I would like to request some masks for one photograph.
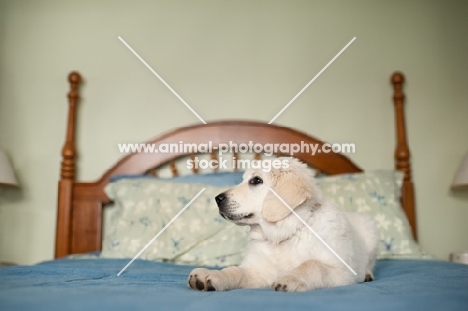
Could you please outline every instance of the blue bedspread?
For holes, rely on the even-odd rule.
[[[98,259],[76,260],[66,259],[48,262],[33,266],[20,266],[0,269],[0,310],[126,310],[255,310],[347,310],[468,310],[468,266],[438,261],[409,261],[386,260],[378,262],[375,273],[376,281],[338,288],[319,290],[302,293],[289,293],[275,292],[269,289],[245,289],[226,292],[196,292],[188,289],[185,282],[191,267],[137,260],[119,277],[116,275],[128,260]]]

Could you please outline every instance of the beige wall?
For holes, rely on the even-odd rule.
[[[440,258],[446,258],[449,252],[468,248],[468,195],[453,195],[448,189],[454,173],[468,148],[468,74],[467,4],[457,1],[127,1],[0,1],[0,143],[12,157],[21,186],[21,191],[0,190],[0,260],[28,264],[53,258],[60,151],[63,143],[67,106],[65,96],[68,88],[66,76],[72,69],[79,70],[84,77],[78,122],[79,178],[85,180],[94,179],[119,158],[117,143],[143,141],[163,131],[199,121],[116,39],[120,35],[156,69],[205,120],[244,118],[268,121],[353,37],[357,39],[300,98],[277,119],[277,123],[297,128],[331,142],[354,142],[358,152],[350,157],[366,169],[393,168],[394,120],[389,77],[394,70],[402,70],[407,76],[407,108],[409,137],[413,158],[420,240],[423,247]]]

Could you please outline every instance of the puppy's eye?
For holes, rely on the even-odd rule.
[[[249,184],[252,185],[256,185],[264,183],[262,182],[264,181],[260,178],[256,176],[254,177],[249,180]]]

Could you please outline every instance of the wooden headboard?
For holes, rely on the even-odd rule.
[[[104,204],[109,203],[109,199],[104,192],[104,187],[108,184],[110,176],[126,174],[142,174],[150,172],[163,165],[169,163],[174,175],[178,174],[175,160],[182,156],[193,155],[182,153],[135,153],[127,155],[110,168],[96,182],[77,182],[75,178],[76,162],[75,132],[76,128],[76,110],[79,98],[80,73],[72,72],[69,76],[71,89],[68,94],[69,106],[66,139],[62,152],[61,172],[58,191],[58,206],[55,257],[59,258],[70,254],[97,251],[101,250],[102,209]],[[303,142],[321,146],[325,143],[304,133],[290,128],[253,121],[224,121],[212,122],[206,125],[202,124],[179,128],[158,136],[145,143],[155,144],[184,142],[197,144],[212,141],[214,146],[232,141],[237,144],[252,142],[261,144],[274,143],[292,143]],[[400,73],[394,73],[391,79],[394,89],[394,95],[397,141],[395,154],[396,168],[404,172],[404,180],[402,192],[402,205],[412,228],[414,237],[416,238],[416,225],[413,184],[411,178],[410,155],[406,135],[404,108],[404,95],[402,91],[404,76]],[[298,153],[293,155],[323,173],[330,175],[359,172],[363,170],[342,154],[331,153],[319,153],[313,156],[308,153]],[[217,157],[213,152],[212,157]]]

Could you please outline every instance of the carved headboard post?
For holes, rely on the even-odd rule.
[[[395,111],[397,142],[395,153],[395,163],[396,169],[401,171],[404,173],[404,177],[402,189],[402,205],[405,211],[412,229],[413,236],[416,240],[417,238],[416,218],[414,196],[414,188],[412,180],[411,172],[410,153],[408,145],[404,109],[405,96],[403,92],[403,85],[405,81],[405,77],[401,72],[396,72],[392,75],[391,80],[394,90],[393,100],[394,98]]]
[[[70,92],[68,93],[69,105],[67,128],[66,140],[62,150],[62,157],[60,178],[59,182],[58,201],[57,224],[56,235],[55,258],[62,257],[70,253],[71,237],[71,218],[73,199],[73,188],[75,180],[75,159],[76,155],[75,142],[75,132],[76,108],[79,98],[78,88],[81,81],[80,73],[72,72],[68,77],[70,84]]]

